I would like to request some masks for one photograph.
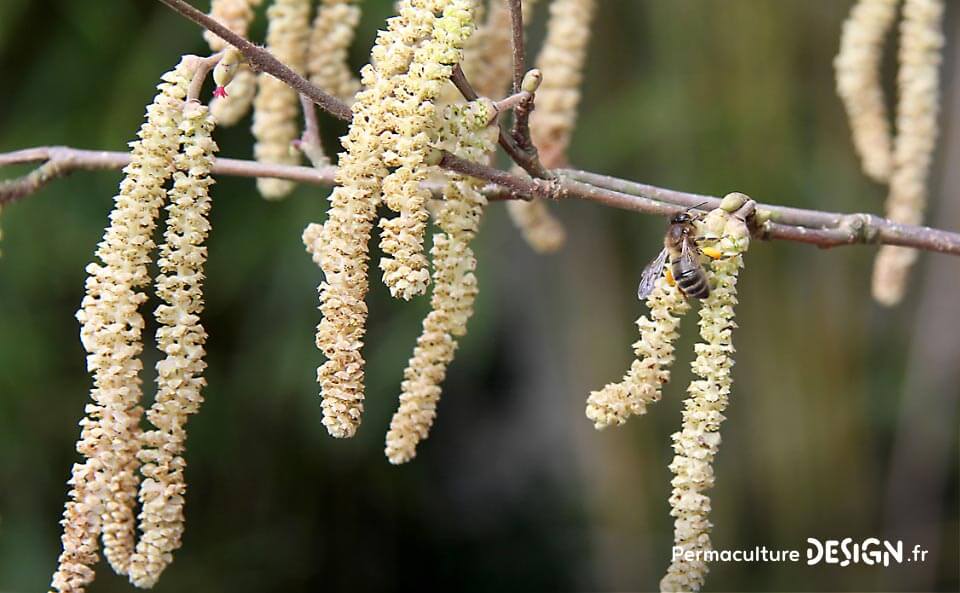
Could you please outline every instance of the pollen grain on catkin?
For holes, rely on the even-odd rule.
[[[921,224],[927,203],[928,177],[938,134],[938,98],[940,83],[939,70],[944,42],[942,27],[944,4],[942,0],[904,0],[903,15],[900,31],[897,116],[893,158],[894,164],[886,206],[886,216],[895,222],[907,224]],[[885,245],[880,248],[874,264],[872,290],[874,298],[883,305],[892,306],[901,301],[906,289],[909,272],[917,256],[917,251],[905,247]]]
[[[258,87],[255,99],[252,131],[255,138],[254,153],[256,160],[263,163],[295,165],[300,162],[299,154],[294,151],[292,144],[299,134],[299,98],[297,92],[270,74],[262,73],[257,76]],[[268,23],[267,48],[276,58],[298,73],[304,73],[308,37],[311,5],[310,0],[275,0],[267,11]],[[295,183],[289,180],[263,177],[257,179],[257,188],[265,199],[283,199],[294,189]]]
[[[233,126],[248,113],[256,92],[256,76],[246,63],[241,63],[237,72],[230,84],[226,86],[226,95],[214,98],[210,103],[210,109],[219,126]],[[212,0],[209,14],[233,32],[243,36],[247,35],[249,27],[255,16],[255,8],[261,4],[262,0]],[[212,51],[220,51],[228,47],[225,41],[211,31],[204,31],[204,37]]]
[[[436,223],[440,231],[433,236],[432,258],[434,270],[430,313],[425,317],[421,334],[404,373],[398,409],[393,416],[386,439],[385,455],[392,464],[404,463],[415,457],[417,444],[427,437],[436,415],[436,407],[442,391],[441,385],[458,346],[456,338],[465,335],[478,290],[475,273],[476,258],[470,244],[477,231],[486,200],[482,192],[483,180],[435,169],[434,173],[445,180],[444,199],[436,215]],[[496,127],[489,125],[495,115],[492,101],[481,99],[470,103],[449,105],[444,111],[437,146],[468,160],[478,161],[494,150],[497,134]]]
[[[691,366],[693,372],[699,379],[693,380],[688,389],[689,396],[684,404],[682,428],[673,435],[674,458],[669,467],[675,476],[671,482],[673,489],[669,500],[674,521],[674,548],[684,553],[672,561],[660,584],[661,591],[680,592],[699,591],[703,584],[708,568],[703,560],[685,558],[687,552],[705,552],[711,549],[709,516],[711,501],[706,493],[714,484],[713,461],[718,451],[721,439],[719,429],[732,387],[731,370],[734,364],[732,334],[735,327],[734,308],[737,303],[737,283],[739,270],[743,265],[743,254],[749,246],[749,232],[743,220],[719,208],[710,213],[704,223],[707,228],[721,229],[718,247],[723,256],[710,264],[708,273],[713,287],[709,297],[703,301],[699,314],[701,342],[695,345],[696,357]]]
[[[395,93],[385,101],[384,109],[393,125],[382,136],[384,143],[384,165],[395,168],[383,182],[382,190],[384,202],[398,216],[380,219],[380,246],[384,254],[379,265],[383,273],[383,280],[394,297],[407,300],[426,291],[430,278],[429,266],[423,245],[428,213],[426,207],[431,192],[420,185],[427,177],[427,160],[431,153],[431,142],[436,138],[439,121],[436,104],[443,86],[450,76],[453,66],[461,60],[463,45],[474,30],[472,0],[437,0],[434,7],[443,11],[439,17],[431,15],[430,35],[417,46],[411,48],[412,58],[408,71],[398,75]]]
[[[87,405],[77,450],[86,460],[73,466],[69,494],[63,517],[62,553],[51,586],[62,593],[81,591],[94,578],[93,565],[97,559],[97,536],[103,535],[105,555],[116,572],[126,574],[134,547],[134,508],[136,499],[140,420],[142,331],[145,323],[137,308],[148,298],[142,290],[149,282],[148,266],[154,246],[152,234],[166,195],[165,184],[173,172],[175,155],[179,146],[178,126],[182,118],[182,103],[196,66],[196,57],[186,55],[173,70],[163,75],[157,96],[147,108],[147,117],[131,147],[131,155],[105,234],[95,254],[100,261],[87,265],[86,292],[77,315],[82,345],[87,352],[87,367],[93,376],[92,403]]]
[[[146,416],[153,428],[142,433],[142,447],[138,455],[143,479],[139,492],[141,507],[139,522],[140,535],[130,566],[130,581],[140,587],[152,587],[180,545],[184,527],[185,463],[186,417],[197,412],[203,400],[201,392],[206,383],[203,377],[206,333],[200,321],[203,305],[202,287],[207,250],[204,244],[210,229],[208,215],[211,205],[209,189],[214,182],[210,175],[217,147],[212,138],[214,121],[207,107],[188,102],[180,127],[182,151],[177,157],[173,185],[170,190],[167,223],[158,263],[160,272],[155,281],[157,295],[162,301],[154,313],[159,324],[157,334],[158,348],[166,355],[157,365],[157,395]]]
[[[855,149],[860,157],[864,172],[874,180],[886,183],[889,179],[892,167],[891,144],[891,129],[884,97],[881,75],[884,42],[896,18],[899,0],[859,0],[854,6],[843,26],[839,51],[834,61],[837,91],[842,100],[847,113]]]

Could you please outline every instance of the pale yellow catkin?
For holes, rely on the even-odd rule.
[[[892,166],[891,147],[891,129],[886,108],[881,78],[881,69],[885,39],[896,18],[899,0],[859,0],[854,6],[843,26],[839,51],[834,61],[837,91],[842,100],[847,113],[855,148],[860,157],[864,172],[876,181],[887,182],[890,176]]]
[[[254,155],[260,163],[295,165],[300,163],[300,155],[293,150],[292,143],[299,137],[299,98],[297,92],[270,74],[262,73],[258,75],[258,87],[255,100],[252,131],[255,138]],[[309,0],[275,0],[267,11],[268,21],[267,48],[276,58],[298,73],[304,73],[311,5]],[[263,197],[269,199],[280,199],[287,196],[295,187],[295,183],[289,180],[273,178],[257,178],[257,187]]]
[[[312,83],[346,102],[351,103],[360,86],[357,76],[351,71],[348,61],[348,50],[354,38],[361,11],[356,0],[322,0],[318,8],[311,33],[308,47],[307,70]]]
[[[381,219],[380,247],[384,254],[380,262],[384,282],[394,297],[408,300],[425,292],[430,280],[429,265],[423,246],[426,223],[429,217],[426,205],[431,192],[420,185],[427,177],[427,161],[432,151],[430,144],[435,138],[439,121],[436,104],[442,88],[447,83],[453,66],[461,60],[463,45],[474,30],[472,0],[441,0],[434,2],[434,11],[443,11],[432,23],[430,36],[417,46],[410,48],[413,53],[408,72],[399,74],[394,95],[386,99],[383,107],[392,123],[391,128],[383,134],[384,147],[383,160],[386,166],[396,168],[384,179],[382,188],[384,203],[398,216]]]
[[[541,162],[548,168],[563,166],[576,120],[583,71],[595,5],[594,0],[555,0],[551,3],[546,39],[536,61],[537,68],[542,72],[543,81],[536,92],[536,108],[530,116],[531,137],[540,154]],[[561,222],[551,212],[546,202],[537,199],[530,201],[512,201],[507,207],[512,221],[520,230],[527,243],[538,253],[556,252],[565,243],[566,233]]]
[[[204,244],[210,229],[208,215],[211,205],[209,189],[214,182],[210,175],[217,147],[211,136],[215,123],[207,108],[196,103],[188,103],[180,127],[182,151],[177,157],[173,185],[170,190],[167,223],[158,263],[160,272],[155,281],[157,295],[163,301],[154,312],[160,327],[157,332],[158,347],[166,355],[157,365],[157,395],[146,416],[153,428],[142,433],[142,447],[138,455],[143,477],[139,492],[141,511],[139,518],[140,537],[130,564],[130,581],[140,587],[152,587],[172,558],[172,552],[179,548],[184,527],[185,463],[184,457],[187,416],[197,412],[203,400],[201,392],[206,383],[202,375],[205,368],[204,345],[207,335],[200,321],[203,305],[202,287],[207,250]]]
[[[142,329],[145,323],[137,308],[148,298],[142,290],[149,282],[148,266],[154,246],[152,234],[166,195],[165,184],[173,172],[174,157],[179,147],[178,126],[182,118],[182,102],[196,66],[195,57],[187,56],[171,71],[163,75],[158,94],[147,110],[146,120],[131,147],[131,163],[126,167],[109,224],[95,254],[101,262],[87,265],[86,293],[76,317],[81,323],[80,335],[94,383],[77,447],[86,460],[73,466],[70,492],[63,519],[62,552],[51,586],[62,593],[83,591],[94,575],[92,565],[97,561],[97,536],[102,532],[106,557],[116,572],[126,574],[134,544],[134,508],[136,496],[140,423]]]
[[[671,482],[673,488],[669,501],[674,522],[674,547],[682,554],[672,561],[660,584],[661,592],[698,592],[703,585],[708,568],[701,555],[711,549],[709,516],[711,501],[705,492],[714,486],[714,473],[712,465],[721,441],[719,429],[732,387],[731,370],[734,364],[732,334],[735,327],[734,308],[737,303],[737,283],[739,270],[743,265],[742,254],[749,246],[749,232],[745,222],[718,208],[709,214],[703,226],[723,229],[719,247],[724,256],[710,264],[711,295],[703,301],[699,314],[701,342],[695,345],[696,357],[691,366],[694,374],[700,378],[691,382],[688,390],[689,396],[684,405],[682,429],[673,435],[674,458],[669,467],[675,476]],[[685,557],[687,553],[695,554],[692,560]]]
[[[941,28],[944,9],[943,0],[905,0],[900,35],[898,83],[899,95],[897,106],[897,132],[894,144],[894,165],[886,206],[886,216],[896,222],[908,224],[921,224],[927,203],[928,177],[938,134],[938,119],[939,69],[944,38]],[[883,305],[891,306],[901,302],[906,289],[909,272],[917,256],[916,250],[896,246],[881,246],[874,264],[872,288],[874,298]]]
[[[249,111],[256,92],[256,76],[246,63],[242,63],[232,82],[226,87],[227,97],[215,97],[210,103],[210,110],[218,125],[231,126],[240,121]],[[261,4],[262,0],[212,0],[209,14],[234,32],[246,37],[251,23],[255,16],[254,8]],[[204,37],[213,52],[225,49],[227,45],[220,37],[209,31],[204,31]]]
[[[485,182],[478,179],[445,172],[436,168],[434,172],[439,178],[445,178],[444,199],[436,216],[436,223],[441,232],[434,235],[431,252],[434,268],[431,310],[424,320],[422,332],[404,373],[398,409],[392,419],[386,439],[385,454],[390,462],[396,464],[407,462],[415,456],[417,444],[427,437],[436,415],[436,407],[442,391],[441,385],[457,348],[456,338],[465,334],[478,290],[475,273],[476,259],[470,244],[478,229],[480,219],[486,200],[481,190]],[[448,106],[445,110],[437,146],[468,160],[478,161],[494,150],[497,136],[496,128],[488,125],[495,115],[492,102],[482,99],[465,105],[461,104]]]
[[[319,288],[322,319],[317,329],[316,344],[327,359],[318,369],[317,379],[321,387],[323,422],[331,436],[342,438],[353,436],[361,421],[364,393],[364,360],[361,352],[368,309],[364,300],[368,287],[368,241],[381,197],[382,182],[389,172],[382,160],[384,145],[382,137],[392,125],[382,104],[394,93],[399,75],[407,71],[413,57],[412,43],[418,43],[429,37],[436,19],[432,10],[433,3],[422,0],[399,0],[398,15],[388,20],[388,28],[379,33],[368,64],[361,71],[362,88],[352,106],[353,118],[347,135],[341,139],[345,151],[340,156],[336,180],[338,184],[330,194],[330,205],[322,228],[308,227],[305,238],[311,246],[322,236],[322,245],[317,245],[313,253],[325,275]]]
[[[640,331],[640,338],[633,346],[636,357],[620,383],[612,383],[597,391],[592,392],[587,399],[586,415],[598,430],[625,423],[631,415],[644,415],[648,405],[660,400],[662,387],[670,380],[670,367],[674,360],[674,343],[678,337],[678,330],[681,319],[690,309],[689,303],[677,287],[669,283],[662,275],[645,302],[650,310],[650,317],[642,316],[636,321]]]

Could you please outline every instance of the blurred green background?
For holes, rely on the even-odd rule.
[[[326,189],[303,187],[283,203],[266,203],[249,180],[224,177],[216,185],[204,321],[210,333],[207,402],[190,424],[185,543],[155,591],[653,591],[669,560],[673,524],[668,514],[670,434],[677,429],[696,327],[693,316],[685,321],[675,373],[662,402],[621,428],[596,433],[583,414],[588,391],[620,377],[630,361],[641,307],[634,295],[640,269],[658,251],[665,221],[576,202],[554,207],[567,224],[570,239],[564,251],[549,257],[534,256],[518,236],[500,204],[491,205],[478,240],[480,292],[477,311],[449,375],[435,428],[413,463],[393,468],[381,451],[402,373],[428,304],[393,302],[379,281],[371,289],[366,418],[355,440],[333,441],[322,428],[314,369],[322,358],[313,343],[319,273],[299,242],[304,225],[324,218]],[[904,305],[888,311],[870,301],[871,247],[822,250],[798,244],[755,244],[742,277],[734,389],[712,493],[715,548],[805,548],[806,538],[885,537],[934,551],[927,563],[889,567],[810,567],[799,564],[714,564],[707,581],[709,591],[956,591],[958,587],[958,396],[960,392],[960,258],[924,254]],[[860,174],[833,82],[831,62],[850,2],[795,0],[624,0],[599,2],[579,128],[570,157],[576,167],[718,196],[735,189],[772,203],[846,211],[881,211],[884,191]],[[58,182],[3,211],[0,268],[0,592],[44,591],[59,553],[59,522],[88,384],[74,313],[82,297],[84,269],[103,230],[120,173],[87,171]],[[134,137],[156,80],[183,52],[205,53],[199,30],[154,1],[3,0],[0,4],[0,151],[51,144],[119,150]],[[932,223],[960,229],[960,46],[960,6],[949,1],[942,140],[932,178]],[[391,3],[369,0],[352,60],[358,67]],[[217,131],[222,155],[246,158],[252,153],[248,124]],[[91,592],[132,591],[103,564]],[[534,51],[542,38],[546,10],[540,5],[529,38]],[[344,128],[324,119],[330,147]],[[893,93],[893,49],[885,76]]]

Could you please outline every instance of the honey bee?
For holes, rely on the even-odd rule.
[[[710,291],[707,276],[701,262],[701,250],[697,243],[697,230],[695,224],[696,217],[687,210],[677,214],[670,220],[664,240],[664,248],[653,261],[649,263],[643,271],[638,289],[638,298],[643,301],[653,290],[657,280],[662,275],[664,266],[669,258],[671,275],[684,297],[703,299],[708,298]]]

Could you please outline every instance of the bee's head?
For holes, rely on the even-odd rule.
[[[695,210],[708,203],[704,202],[702,203],[691,207],[674,215],[671,219],[671,224],[684,224],[689,223],[697,219],[699,213],[692,212]]]

